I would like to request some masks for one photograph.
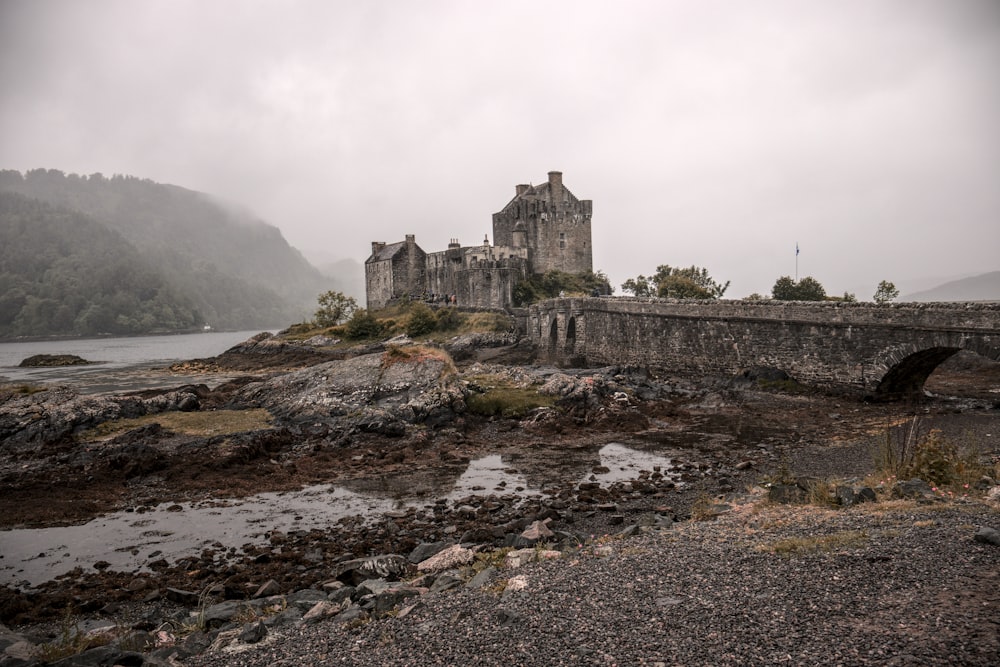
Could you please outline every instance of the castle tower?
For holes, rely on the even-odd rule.
[[[553,269],[571,273],[580,273],[593,271],[591,231],[592,200],[579,200],[563,183],[562,172],[550,171],[546,182],[537,186],[520,184],[515,187],[515,196],[501,211],[493,215],[493,241],[497,246],[528,247],[532,273],[541,274]],[[518,245],[523,233],[523,245]]]

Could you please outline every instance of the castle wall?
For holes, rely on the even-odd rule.
[[[396,299],[407,297],[420,299],[432,295],[455,295],[458,305],[485,308],[509,308],[513,303],[513,291],[519,281],[531,274],[542,274],[553,269],[575,274],[593,270],[591,232],[592,201],[578,199],[563,185],[561,172],[550,172],[548,181],[538,186],[517,185],[515,198],[493,217],[494,245],[460,247],[456,239],[442,252],[426,253],[417,246],[413,235],[407,235],[404,242],[391,244],[375,242],[366,266],[367,303],[369,308],[381,308]]]
[[[542,274],[550,270],[557,270],[569,273],[579,273],[590,272],[593,268],[591,230],[591,202],[577,202],[571,206],[544,207],[534,224],[529,226],[529,243],[534,251],[534,272]]]
[[[542,274],[553,269],[571,273],[584,273],[593,271],[593,254],[591,228],[592,200],[578,200],[563,184],[561,172],[550,172],[548,182],[539,186],[517,185],[515,197],[499,212],[493,215],[494,242],[498,245],[514,246],[514,226],[521,220],[526,226],[527,242],[531,255],[533,273]]]
[[[501,309],[509,307],[513,302],[513,291],[518,282],[526,276],[527,266],[526,262],[519,258],[506,258],[499,260],[477,260],[470,262],[469,266],[456,272],[457,295],[459,304],[488,309]]]
[[[392,298],[393,292],[393,269],[391,260],[369,262],[365,263],[366,280],[366,308],[370,310],[384,308]]]

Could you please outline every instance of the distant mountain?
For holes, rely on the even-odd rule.
[[[319,293],[331,289],[330,282],[281,236],[280,231],[244,212],[237,211],[201,193],[127,176],[78,175],[40,169],[27,172],[0,170],[0,192],[15,193],[50,205],[46,208],[19,214],[20,218],[36,214],[49,221],[50,243],[62,244],[64,238],[74,238],[58,273],[63,274],[75,261],[75,251],[96,252],[92,245],[109,242],[160,286],[156,294],[170,295],[173,304],[197,320],[190,324],[185,316],[175,320],[124,316],[132,325],[104,329],[112,333],[188,328],[208,324],[217,328],[246,328],[283,326],[311,315]],[[49,293],[53,277],[34,266],[27,274],[5,261],[0,267],[0,304],[6,303],[9,311],[20,299],[18,291],[2,301],[14,288],[31,295]],[[76,333],[91,333],[90,328],[75,320],[71,326],[65,318],[30,327],[8,314],[0,314],[0,336]],[[37,236],[27,236],[5,218],[3,232],[15,255],[39,252]],[[73,227],[105,230],[91,244],[77,234]]]
[[[1000,301],[1000,271],[994,271],[985,274],[947,282],[936,287],[902,296],[899,301],[934,302],[961,301]]]

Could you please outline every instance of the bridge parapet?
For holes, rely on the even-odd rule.
[[[934,367],[961,349],[969,349],[992,359],[1000,360],[1000,302],[874,304],[870,303],[705,301],[607,297],[552,299],[530,307],[527,330],[545,357],[556,363],[596,365],[633,364],[704,374],[731,374],[752,366],[779,367],[804,382],[835,385],[865,392],[890,394],[917,391]]]

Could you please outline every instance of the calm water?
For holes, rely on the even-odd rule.
[[[0,585],[35,586],[79,566],[89,570],[98,559],[110,563],[113,570],[131,572],[144,570],[149,562],[163,557],[169,561],[198,554],[205,548],[218,542],[238,550],[246,543],[265,544],[271,531],[326,529],[343,517],[359,515],[371,520],[390,510],[412,507],[420,509],[437,497],[454,501],[473,494],[519,495],[523,497],[543,495],[534,479],[538,473],[518,466],[511,460],[498,454],[473,460],[457,477],[441,477],[424,496],[414,496],[411,481],[388,478],[382,492],[356,491],[350,482],[342,486],[318,485],[291,492],[265,493],[239,499],[202,501],[177,505],[167,502],[142,513],[121,511],[104,515],[82,525],[64,527],[0,530]],[[639,478],[640,471],[658,469],[677,480],[671,458],[612,442],[596,449],[572,454],[582,460],[565,472],[567,480],[596,481],[603,485]],[[603,472],[595,475],[589,471],[598,464]]]
[[[162,367],[178,361],[214,356],[260,332],[258,331],[211,332],[175,335],[137,337],[118,337],[29,342],[0,343],[0,382],[67,383],[80,386],[82,391],[103,391],[128,390],[150,386],[159,386],[157,382],[143,382],[143,372],[151,368]],[[51,368],[19,368],[20,361],[37,354],[72,354],[97,363],[86,366]]]

